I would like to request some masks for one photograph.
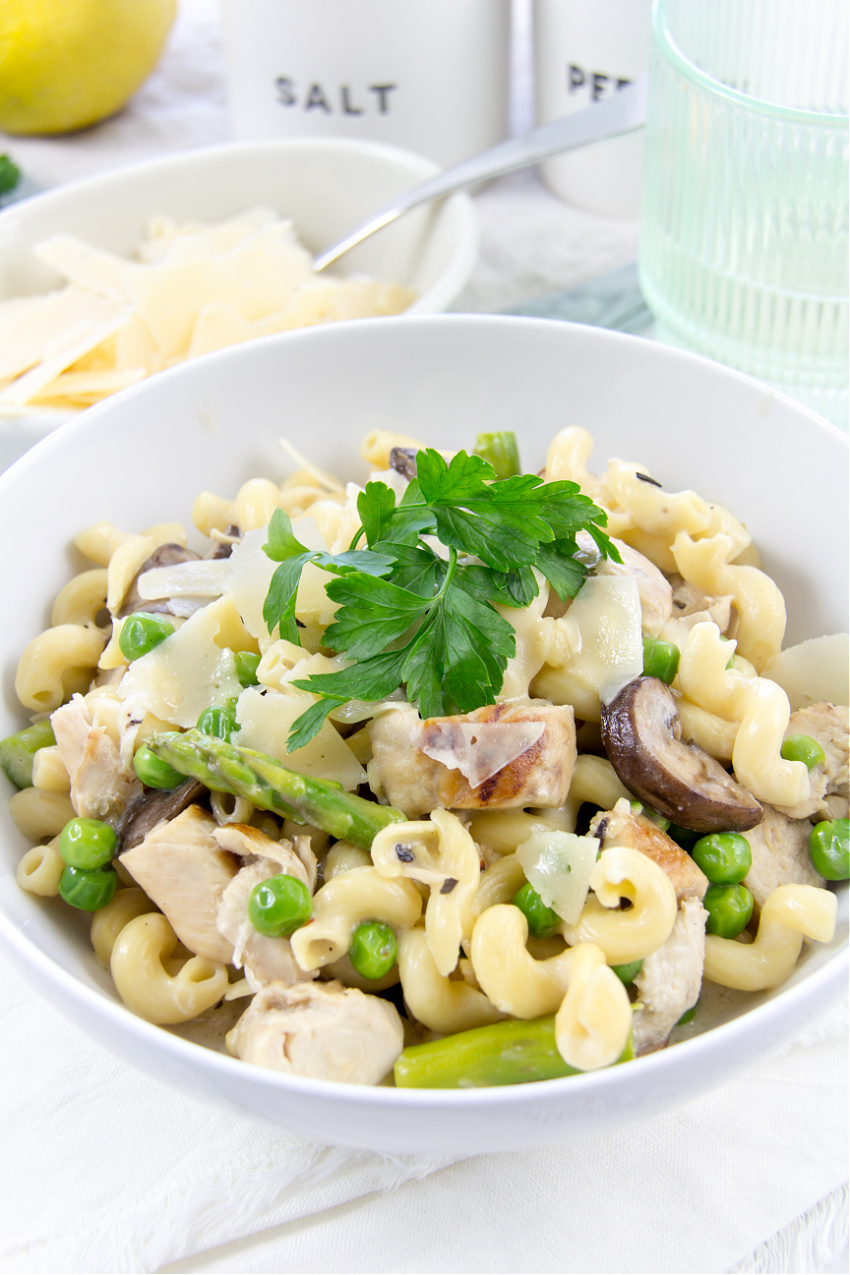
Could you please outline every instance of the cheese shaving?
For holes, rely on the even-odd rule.
[[[423,746],[422,751],[432,759],[451,769],[458,769],[473,789],[478,787],[514,761],[533,746],[546,730],[542,722],[527,721],[517,722],[469,723],[448,721],[430,725],[431,743]]]
[[[81,409],[141,379],[187,359],[262,336],[304,326],[361,317],[396,314],[408,308],[416,295],[403,286],[376,281],[314,274],[310,253],[297,239],[293,225],[267,209],[254,209],[220,224],[181,224],[156,216],[130,258],[104,250],[69,234],[56,234],[32,247],[34,259],[54,270],[61,283],[49,294],[0,300],[0,413],[19,415],[34,402],[71,411]]]
[[[574,833],[558,830],[547,830],[533,833],[529,839],[517,846],[516,857],[521,864],[528,880],[546,905],[550,907],[568,924],[576,924],[584,906],[589,889],[590,877],[597,860],[600,842],[596,837],[580,837]]]

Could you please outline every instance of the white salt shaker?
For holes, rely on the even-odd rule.
[[[540,124],[566,115],[614,93],[646,70],[649,56],[651,0],[534,0],[533,21],[534,76],[537,120]],[[639,216],[644,136],[639,132],[613,139],[543,162],[540,175],[549,189],[565,201],[580,208],[606,216],[635,219]]]
[[[327,0],[220,0],[228,98],[234,135],[241,140],[327,135],[373,139],[411,149],[447,167],[503,140],[509,128],[511,0]]]

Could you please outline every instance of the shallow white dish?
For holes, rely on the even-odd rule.
[[[257,206],[269,207],[293,220],[300,240],[314,253],[333,244],[400,193],[438,172],[436,164],[410,151],[367,140],[327,138],[226,144],[140,163],[71,184],[17,202],[0,211],[0,299],[49,291],[61,283],[60,277],[34,259],[29,248],[56,233],[72,234],[94,245],[129,257],[139,244],[151,217],[160,213],[182,221],[218,222]],[[441,312],[448,308],[466,284],[477,256],[477,222],[470,195],[460,192],[447,200],[412,211],[346,255],[334,268],[338,273],[363,275],[413,288],[418,296],[406,314]],[[0,408],[0,471],[64,419],[55,413],[7,418]]]
[[[17,659],[28,640],[49,622],[51,599],[72,571],[71,536],[102,517],[130,530],[190,515],[195,493],[206,488],[228,496],[251,475],[284,476],[289,465],[277,441],[282,435],[335,474],[364,477],[358,442],[371,428],[393,428],[445,447],[471,445],[480,430],[516,429],[526,469],[539,466],[551,435],[568,423],[584,425],[595,434],[597,467],[613,455],[642,462],[669,489],[690,487],[729,506],[746,522],[789,603],[787,642],[847,628],[847,438],[803,409],[751,380],[703,359],[609,331],[544,321],[480,316],[428,316],[391,324],[378,320],[326,326],[235,348],[168,372],[85,413],[30,451],[0,478],[0,500],[9,526],[19,530],[6,565],[6,621],[0,630],[0,737],[24,724],[12,688]],[[384,1151],[485,1152],[556,1142],[655,1114],[698,1096],[777,1048],[829,1003],[846,980],[847,888],[841,886],[837,935],[829,945],[813,945],[785,987],[726,1010],[712,1031],[606,1072],[510,1088],[473,1091],[423,1091],[352,1087],[284,1077],[201,1048],[136,1018],[119,1004],[88,943],[86,920],[55,901],[39,901],[19,890],[12,875],[24,845],[0,801],[0,937],[35,987],[100,1042],[153,1075],[221,1103],[242,1105],[293,1130],[322,1140]]]

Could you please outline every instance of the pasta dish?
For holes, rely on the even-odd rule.
[[[257,476],[230,494],[199,493],[190,529],[175,521],[141,530],[97,522],[74,540],[88,564],[56,596],[50,625],[21,654],[14,688],[30,724],[0,743],[0,766],[14,785],[10,812],[28,844],[16,874],[21,889],[90,915],[92,947],[129,1011],[175,1030],[194,1024],[237,1059],[286,1073],[354,1084],[465,1088],[543,1080],[606,1068],[666,1046],[699,1007],[704,985],[752,994],[782,985],[809,946],[833,938],[837,883],[849,877],[847,642],[831,635],[783,651],[785,604],[742,521],[691,490],[668,493],[640,464],[614,459],[595,474],[590,433],[570,427],[553,438],[542,473],[523,473],[513,434],[479,435],[471,449],[442,454],[421,441],[378,429],[361,443],[369,478],[363,485],[324,473],[293,453],[296,471],[281,484]]]

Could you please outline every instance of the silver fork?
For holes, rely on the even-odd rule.
[[[402,194],[352,231],[336,244],[318,254],[313,263],[315,271],[321,271],[372,234],[386,226],[411,209],[424,203],[532,165],[554,155],[582,147],[590,143],[634,131],[642,127],[646,119],[647,79],[645,75],[600,102],[534,129],[524,137],[506,141],[456,165]]]

